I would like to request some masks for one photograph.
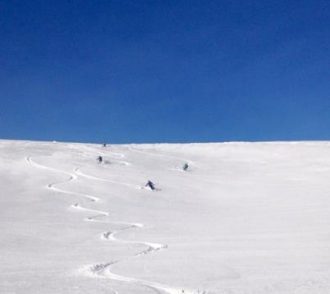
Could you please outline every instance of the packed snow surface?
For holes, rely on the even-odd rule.
[[[2,140],[0,146],[0,293],[49,294],[103,293],[134,294],[160,293],[165,294],[195,293],[220,294],[330,294],[330,142],[307,142],[131,145],[102,145],[48,142],[7,141]],[[149,179],[155,184],[155,191],[144,187]],[[98,156],[102,156],[102,162],[98,162]],[[186,162],[189,169],[183,169]]]

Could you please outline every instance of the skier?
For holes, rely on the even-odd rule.
[[[103,157],[102,156],[98,156],[97,161],[98,159],[98,163],[102,163],[103,161]]]
[[[149,180],[145,186],[145,187],[149,187],[151,190],[155,190],[155,186],[154,183]]]
[[[183,170],[186,171],[188,170],[189,166],[186,162],[183,166]]]
[[[107,147],[107,144],[105,143],[103,143],[103,147]]]

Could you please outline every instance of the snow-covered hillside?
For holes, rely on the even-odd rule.
[[[150,145],[118,145],[103,147],[99,145],[12,141],[0,141],[0,293],[49,294],[101,293],[138,294],[158,293],[169,294],[189,293],[250,294],[326,294],[330,293],[330,142],[278,143],[168,144]],[[155,183],[157,191],[143,188],[148,179]],[[190,166],[186,172],[181,169],[186,162]],[[97,156],[102,156],[103,162],[97,163]]]

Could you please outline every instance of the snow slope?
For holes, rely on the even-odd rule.
[[[257,294],[274,293],[315,294],[330,293],[330,142],[186,144],[118,145],[103,147],[99,145],[45,142],[9,141],[2,140],[0,146],[0,293],[48,294],[103,293],[150,293],[177,294],[182,293]],[[154,191],[143,188],[147,180],[152,180],[158,189]],[[97,156],[103,156],[105,162],[98,164],[96,160]],[[189,164],[188,172],[181,171],[185,162]]]

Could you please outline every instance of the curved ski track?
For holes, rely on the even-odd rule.
[[[176,156],[172,155],[164,154],[155,153],[148,151],[142,150],[135,147],[130,147],[129,150],[135,152],[147,155],[149,156],[164,157],[171,159],[177,160],[181,162],[186,162],[190,164],[188,165],[193,165],[196,164],[192,161],[184,158],[180,158]]]
[[[124,259],[111,261],[102,263],[84,266],[78,271],[81,273],[88,276],[106,278],[118,281],[137,284],[153,290],[157,293],[180,294],[193,294],[195,291],[179,288],[175,288],[155,282],[148,281],[131,277],[124,276],[116,274],[111,271],[111,266],[125,260],[138,257],[158,251],[167,248],[167,245],[158,243],[135,241],[130,241],[122,239],[116,237],[116,235],[126,230],[140,228],[142,228],[144,225],[140,223],[133,223],[117,221],[109,221],[99,220],[99,218],[103,218],[109,216],[109,212],[87,208],[77,203],[71,205],[72,208],[83,211],[94,213],[96,214],[94,216],[90,216],[84,219],[86,221],[97,222],[107,224],[118,224],[125,225],[124,227],[117,230],[102,232],[101,237],[102,239],[125,244],[145,245],[148,248],[130,257]],[[29,164],[35,167],[53,172],[60,173],[67,175],[69,178],[65,180],[48,184],[47,188],[53,191],[65,194],[82,197],[92,202],[96,202],[100,200],[98,197],[92,195],[64,190],[56,187],[57,185],[74,181],[80,176],[94,180],[109,182],[115,184],[124,185],[132,188],[136,186],[130,184],[113,181],[84,174],[77,167],[73,173],[42,165],[32,160],[30,156],[25,159]],[[126,155],[118,153],[117,156],[122,158]]]

